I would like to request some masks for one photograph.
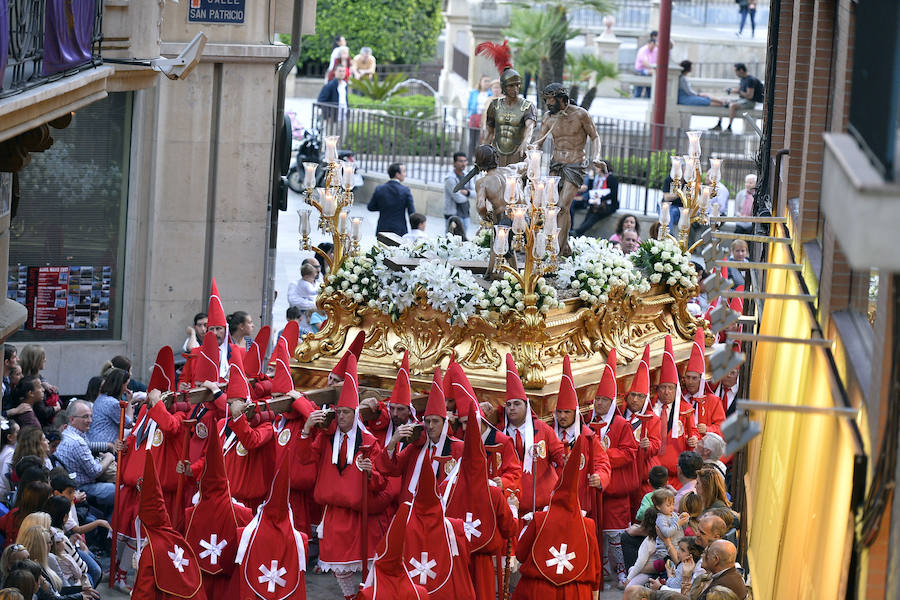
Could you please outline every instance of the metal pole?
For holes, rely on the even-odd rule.
[[[666,108],[666,95],[669,57],[672,0],[660,0],[660,21],[658,29],[658,53],[654,85],[655,93],[652,125],[653,129],[652,150],[662,150]]]

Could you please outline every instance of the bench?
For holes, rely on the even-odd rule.
[[[690,128],[691,116],[713,116],[721,118],[728,117],[729,113],[728,107],[722,106],[706,106],[684,105],[678,105],[678,109],[681,119],[681,128],[686,130]],[[746,114],[755,119],[761,119],[763,115],[762,112],[761,103],[758,103],[756,107],[748,110],[746,109],[737,111],[736,118]]]
[[[620,72],[618,75],[618,80],[622,85],[624,90],[628,92],[633,91],[627,87],[628,85],[640,87],[652,87],[653,83],[653,75],[641,75],[631,72]]]

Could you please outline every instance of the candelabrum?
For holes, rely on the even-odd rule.
[[[708,185],[702,185],[700,131],[687,131],[689,143],[688,154],[681,156],[672,156],[670,176],[672,180],[671,191],[680,199],[682,204],[678,226],[678,242],[684,252],[690,252],[689,241],[691,223],[709,224],[709,212],[715,217],[719,215],[721,207],[718,202],[712,202],[716,195],[717,184],[721,176],[722,159],[709,158]],[[659,233],[660,240],[667,235],[670,219],[670,202],[664,202],[660,211],[659,220],[660,224]]]
[[[325,136],[325,153],[326,171],[322,188],[316,188],[318,163],[307,162],[303,163],[305,173],[303,194],[305,202],[319,212],[318,228],[324,234],[332,236],[333,255],[329,256],[317,247],[309,244],[311,210],[301,208],[298,212],[300,218],[299,231],[301,237],[300,246],[301,250],[310,250],[323,257],[329,267],[340,265],[345,256],[356,256],[359,252],[361,217],[350,218],[348,211],[354,201],[353,187],[354,179],[354,167],[352,163],[337,160],[337,150],[338,136]]]
[[[556,270],[559,251],[559,229],[557,225],[558,203],[558,176],[541,176],[542,151],[535,149],[527,151],[526,161],[527,169],[525,179],[518,175],[506,175],[504,198],[509,225],[495,225],[492,249],[498,260],[500,269],[513,275],[523,288],[525,308],[537,306],[536,286],[540,277]],[[503,260],[511,245],[513,251],[524,252],[524,265],[522,269],[515,269]]]

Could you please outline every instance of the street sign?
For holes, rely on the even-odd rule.
[[[245,24],[245,0],[190,0],[188,11],[188,21],[198,23],[239,24]]]

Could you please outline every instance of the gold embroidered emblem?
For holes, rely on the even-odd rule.
[[[198,422],[195,427],[195,432],[199,439],[206,439],[208,436],[208,430],[205,424],[201,422]]]
[[[236,446],[236,453],[240,456],[247,456],[248,452],[248,451],[243,445],[241,442],[238,442]]]
[[[610,447],[611,443],[610,439],[608,435],[604,435],[601,440],[601,445],[604,450],[606,450]]]
[[[456,464],[456,460],[451,458],[450,460],[446,461],[444,465],[444,469],[445,475],[450,475],[450,474],[453,470]]]
[[[282,446],[286,446],[289,442],[291,438],[291,431],[286,428],[279,433],[278,438],[278,443]]]
[[[154,433],[152,442],[152,446],[157,447],[161,446],[163,442],[163,433],[158,428]]]

